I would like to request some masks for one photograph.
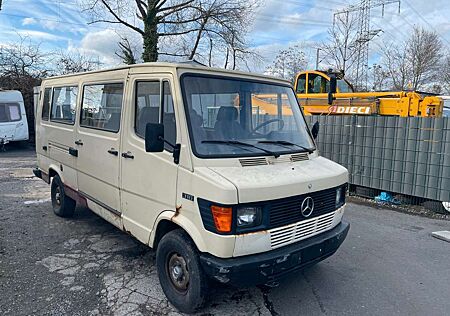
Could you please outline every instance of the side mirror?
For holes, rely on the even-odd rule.
[[[147,123],[145,133],[145,146],[146,152],[163,152],[164,150],[164,126],[163,124],[151,123]]]
[[[318,135],[320,127],[319,123],[320,122],[316,121],[313,126],[311,130],[312,135],[314,139],[316,139]]]
[[[335,74],[330,74],[330,89],[328,93],[328,104],[331,105],[332,105],[334,99],[333,94],[336,93],[337,89],[337,79]]]

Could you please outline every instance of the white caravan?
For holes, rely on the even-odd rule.
[[[0,90],[0,146],[13,141],[24,141],[28,140],[29,136],[27,118],[22,95],[19,91],[5,90]]]
[[[36,142],[38,167],[34,171],[35,175],[50,183],[53,211],[60,216],[68,217],[73,215],[76,203],[86,205],[95,213],[156,251],[156,264],[162,289],[172,304],[182,312],[193,312],[201,307],[207,295],[209,280],[241,286],[260,284],[273,284],[280,278],[331,256],[343,242],[349,229],[349,224],[342,221],[348,175],[346,168],[320,156],[314,141],[318,128],[308,129],[290,82],[266,76],[204,67],[196,64],[147,63],[133,66],[51,78],[43,80],[36,122]]]

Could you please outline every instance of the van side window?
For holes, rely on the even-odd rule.
[[[67,87],[60,87],[54,88],[53,93],[51,112],[50,119],[49,120],[73,125],[75,121],[76,104],[77,100],[78,91],[78,87],[74,86]]]
[[[104,130],[114,132],[118,132],[120,128],[120,124],[123,99],[123,83],[110,83],[108,84],[104,84],[88,85],[84,86],[81,113],[81,118],[80,125],[85,127]]]
[[[51,88],[46,88],[44,91],[44,96],[42,110],[41,119],[47,121],[49,120],[50,105],[51,95]]]
[[[143,82],[137,82],[136,89],[136,104],[135,127],[136,134],[141,137],[145,137],[145,130],[147,123],[164,123],[164,134],[167,141],[173,144],[176,142],[176,124],[173,100],[169,82],[165,80],[161,85],[160,81],[156,82],[141,81]],[[165,149],[168,151],[172,151],[172,147],[165,143]],[[161,114],[161,104],[163,109]]]
[[[161,102],[160,93],[161,95],[160,82],[158,81],[151,82],[143,81],[141,82],[137,82],[136,89],[136,104],[135,109],[136,113],[135,118],[135,130],[137,135],[143,138],[145,135],[146,123],[160,123],[160,104]]]

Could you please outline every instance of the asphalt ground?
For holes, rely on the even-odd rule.
[[[170,305],[161,290],[156,273],[154,252],[86,209],[78,209],[73,219],[62,219],[52,213],[50,201],[49,186],[40,179],[33,178],[32,169],[35,165],[35,156],[31,150],[22,148],[9,148],[6,153],[0,151],[0,315],[178,315],[177,311]],[[318,264],[284,280],[275,288],[234,288],[216,285],[210,292],[210,299],[201,315],[435,315],[450,315],[450,243],[434,238],[430,234],[434,231],[450,230],[450,221],[420,217],[371,206],[348,203],[344,219],[352,224],[347,239],[335,255]]]

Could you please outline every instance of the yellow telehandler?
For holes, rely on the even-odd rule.
[[[408,117],[441,117],[443,113],[443,100],[438,96],[432,94],[413,91],[392,91],[370,92],[355,92],[352,85],[344,78],[341,72],[310,70],[299,73],[296,77],[294,85],[296,93],[305,115],[378,115]],[[335,76],[337,80],[337,92],[333,94],[333,100],[332,105],[329,105],[328,94],[330,87],[330,76]]]

